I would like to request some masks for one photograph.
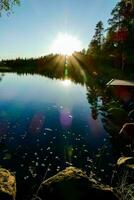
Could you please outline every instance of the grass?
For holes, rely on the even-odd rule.
[[[134,200],[134,184],[128,184],[128,183],[127,181],[129,172],[127,171],[125,171],[120,181],[119,182],[119,186],[115,188],[115,192],[119,199],[120,200]]]

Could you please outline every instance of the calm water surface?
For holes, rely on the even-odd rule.
[[[109,136],[104,129],[101,120],[101,114],[96,120],[92,118],[91,109],[91,105],[88,103],[86,86],[67,81],[52,79],[54,80],[38,75],[18,75],[14,73],[5,73],[0,83],[0,165],[5,168],[9,169],[16,174],[18,191],[19,194],[24,194],[18,199],[28,199],[30,195],[23,191],[26,189],[33,192],[46,173],[46,178],[47,178],[68,166],[72,165],[81,168],[88,173],[94,169],[104,177],[107,179],[111,176],[106,172],[111,171],[113,156],[112,151],[112,147],[109,140]],[[101,100],[98,99],[98,102],[101,106]]]

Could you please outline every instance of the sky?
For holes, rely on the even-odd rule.
[[[0,18],[0,59],[23,58],[36,57],[43,56],[50,53],[50,47],[55,40],[59,33],[67,33],[80,40],[81,44],[81,48],[87,48],[94,34],[95,25],[96,25],[98,21],[102,20],[106,29],[108,25],[107,21],[110,17],[110,13],[118,1],[119,0],[22,0],[21,5],[13,8],[13,13],[9,16],[6,14],[4,12]]]

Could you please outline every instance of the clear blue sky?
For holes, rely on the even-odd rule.
[[[13,8],[14,13],[8,16],[4,13],[0,19],[0,59],[22,57],[36,57],[50,53],[49,52],[50,45],[59,32],[66,32],[72,35],[77,37],[81,41],[83,49],[87,47],[94,33],[94,29],[96,24],[99,20],[103,21],[105,28],[107,27],[107,21],[110,16],[111,11],[116,4],[118,0],[21,0],[21,6]]]

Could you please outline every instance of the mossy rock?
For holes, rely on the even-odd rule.
[[[96,200],[100,199],[107,200],[116,200],[117,198],[114,194],[112,190],[112,188],[103,185],[99,183],[95,180],[93,179],[89,179],[89,177],[81,170],[74,167],[69,167],[54,176],[48,179],[42,183],[38,191],[38,192],[37,196],[43,200],[52,200],[56,199],[65,200],[92,200]]]
[[[7,170],[3,168],[0,168],[0,200],[15,200],[16,194],[16,180],[14,175],[10,172]]]

